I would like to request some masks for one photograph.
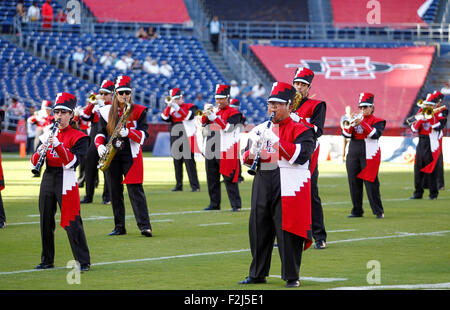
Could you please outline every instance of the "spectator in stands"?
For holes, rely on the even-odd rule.
[[[155,27],[150,26],[148,29],[147,33],[148,37],[149,40],[153,40],[159,37],[159,36],[155,29],[153,28]]]
[[[214,51],[217,52],[218,52],[219,39],[220,31],[223,30],[219,21],[218,16],[213,16],[212,20],[211,20],[207,26],[209,29],[210,38],[210,42],[212,43]]]
[[[164,60],[161,62],[162,64],[160,68],[160,74],[161,74],[169,78],[170,77],[172,76],[174,72],[172,67],[168,64],[167,60]]]
[[[237,81],[233,80],[231,82],[230,92],[230,96],[232,99],[236,98],[239,94],[239,87]]]
[[[65,23],[67,20],[67,16],[64,11],[63,9],[60,9],[55,17],[55,22],[60,23]]]
[[[83,62],[88,65],[93,65],[95,64],[97,60],[94,55],[93,50],[94,49],[90,46],[89,45],[86,49],[85,57],[83,58]]]
[[[252,98],[262,97],[264,96],[266,91],[262,84],[263,83],[259,83],[252,88],[251,95]]]
[[[450,95],[450,85],[448,81],[446,84],[445,82],[445,86],[441,89],[441,92],[444,96],[449,95]]]
[[[106,67],[104,68],[111,66],[113,63],[113,59],[110,52],[107,51],[100,59],[100,64],[104,66],[102,67]]]
[[[136,38],[140,38],[146,40],[144,39],[148,39],[148,34],[144,29],[143,27],[140,27],[136,33],[136,35],[135,33]]]
[[[127,51],[125,56],[124,60],[126,64],[128,69],[131,69],[132,65],[134,61],[133,56],[132,58],[132,53],[131,51]]]
[[[38,22],[36,21],[40,20],[40,10],[38,6],[37,1],[34,1],[32,5],[32,6],[29,7],[27,13],[27,17],[28,21],[33,22]]]
[[[23,103],[18,101],[18,99],[13,97],[12,99],[11,97],[11,103],[6,109],[6,113],[7,113],[16,117],[23,117],[25,114],[25,108]]]
[[[118,56],[117,52],[113,52],[112,54],[111,52],[112,64],[114,67],[119,59],[116,57]]]
[[[82,63],[85,57],[85,54],[82,48],[80,47],[78,47],[74,53],[72,55],[72,60],[76,61],[78,63]]]
[[[16,16],[23,22],[25,22],[27,19],[27,13],[24,4],[24,0],[19,0],[17,5],[16,6]]]
[[[248,84],[246,80],[242,80],[239,94],[240,97],[246,97],[250,95],[252,90],[252,89]]]
[[[144,71],[145,71],[150,74],[157,75],[161,74],[160,73],[160,68],[156,60],[153,60],[149,57],[147,57],[151,59],[145,61],[144,66]]]
[[[201,93],[198,93],[196,97],[192,103],[196,105],[198,109],[203,110],[203,109],[205,102],[203,99],[203,97]]]
[[[42,6],[42,26],[44,29],[48,29],[52,27],[52,23],[54,15],[52,6],[50,5],[51,0],[46,0],[44,4]]]
[[[131,66],[131,70],[142,70],[143,68],[143,66],[139,59],[134,59],[134,60]]]
[[[123,72],[127,71],[128,67],[126,61],[126,56],[122,56],[115,64],[114,67],[118,70],[122,71]]]

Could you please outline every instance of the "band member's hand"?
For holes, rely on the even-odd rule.
[[[267,142],[268,141],[273,145],[277,143],[280,139],[273,131],[269,129],[264,131],[264,135]]]
[[[54,148],[58,146],[59,146],[60,142],[56,136],[52,137],[50,137],[48,141],[50,145],[51,144]]]
[[[208,118],[211,122],[215,120],[217,117],[216,113],[213,112],[207,115]]]
[[[46,144],[41,144],[36,151],[39,155],[42,155],[46,147]]]
[[[171,106],[171,110],[176,111],[174,112],[178,112],[180,108],[180,107],[177,103],[173,102],[172,102]]]
[[[121,137],[125,137],[124,138],[128,136],[129,132],[130,131],[126,128],[122,128],[119,133]]]
[[[425,116],[422,114],[417,114],[419,115],[415,115],[415,119],[417,120],[421,120],[424,121],[425,120]]]
[[[291,112],[290,115],[291,119],[295,121],[295,122],[299,122],[301,118],[300,116],[299,116],[295,113]]]
[[[107,151],[107,149],[105,145],[101,144],[102,145],[99,145],[97,149],[99,156],[100,157],[102,157]]]

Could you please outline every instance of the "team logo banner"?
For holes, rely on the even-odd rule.
[[[370,92],[376,97],[374,104],[377,116],[387,120],[390,127],[401,127],[424,82],[433,57],[434,47],[371,48],[321,48],[281,47],[253,45],[251,49],[277,81],[282,81],[291,83],[299,66],[311,69],[315,75],[309,95],[317,95],[313,98],[327,101],[327,114],[325,126],[335,127],[339,126],[341,116],[345,113],[345,106],[350,105],[353,111],[357,110],[359,94],[363,92]]]

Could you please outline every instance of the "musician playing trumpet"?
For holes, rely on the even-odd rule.
[[[436,105],[439,101],[440,96],[436,92],[435,94],[429,93],[426,98],[422,103],[417,115],[415,117],[416,121],[413,122],[411,126],[412,131],[418,133],[419,137],[419,141],[416,150],[416,154],[414,168],[414,184],[415,190],[411,199],[422,199],[424,188],[424,179],[428,177],[429,193],[429,199],[433,200],[437,199],[439,191],[438,184],[438,174],[437,163],[442,152],[442,147],[439,140],[446,122],[446,118],[436,109]],[[425,113],[422,111],[430,111]]]
[[[196,114],[197,108],[193,103],[185,103],[183,95],[179,88],[174,88],[169,91],[169,95],[166,99],[167,106],[161,114],[161,119],[166,122],[170,123],[169,129],[170,133],[170,141],[175,173],[176,184],[172,191],[182,191],[183,183],[183,163],[185,164],[192,192],[200,192],[200,186],[197,174],[196,162],[194,157],[195,147],[195,134],[196,130],[194,118]]]
[[[115,92],[112,104],[100,108],[100,120],[99,127],[95,142],[100,159],[106,154],[115,154],[112,158],[108,158],[109,166],[106,170],[106,177],[109,185],[115,226],[110,236],[122,235],[126,234],[125,219],[124,190],[123,183],[127,186],[128,193],[138,227],[142,235],[152,238],[152,232],[146,198],[143,188],[143,174],[144,170],[143,163],[142,146],[148,137],[147,107],[142,105],[134,104],[132,98],[131,77],[122,75],[115,78]],[[116,149],[112,152],[111,147]],[[128,117],[121,118],[127,114]],[[105,144],[109,146],[109,151]]]
[[[384,130],[386,124],[385,120],[378,118],[373,115],[374,111],[374,94],[364,92],[360,94],[358,107],[361,114],[354,115],[350,121],[348,126],[344,127],[342,131],[343,136],[351,139],[348,152],[346,159],[346,166],[351,198],[353,207],[349,216],[350,218],[363,216],[363,210],[362,206],[363,200],[363,183],[364,183],[371,208],[373,213],[378,218],[384,218],[384,210],[382,204],[379,187],[378,172],[381,159],[381,152],[378,141]]]
[[[286,287],[296,287],[300,285],[299,279],[302,251],[307,249],[312,243],[311,220],[311,175],[309,169],[310,160],[315,146],[314,132],[311,126],[293,121],[290,117],[291,106],[296,92],[291,84],[280,82],[274,82],[268,101],[268,114],[272,115],[273,126],[266,122],[255,127],[249,134],[249,142],[243,155],[243,164],[251,166],[259,154],[260,161],[253,181],[249,227],[250,245],[253,258],[247,278],[239,282],[239,284],[248,284],[265,283],[269,272],[275,237],[276,237],[282,266],[281,271],[281,278],[286,281]]]
[[[71,94],[62,92],[57,95],[52,111],[59,126],[52,137],[53,130],[40,136],[41,143],[31,158],[31,163],[36,166],[41,156],[46,156],[46,168],[42,178],[39,197],[40,226],[41,230],[42,247],[41,262],[35,269],[45,269],[54,268],[54,258],[55,252],[54,241],[55,217],[57,203],[61,210],[60,226],[66,230],[74,258],[80,265],[81,271],[87,271],[90,267],[90,256],[80,213],[80,198],[75,169],[85,157],[88,148],[89,138],[86,134],[76,129],[72,128],[71,124],[77,99]],[[43,150],[48,150],[45,154]]]

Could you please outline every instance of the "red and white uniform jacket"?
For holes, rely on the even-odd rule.
[[[281,122],[273,125],[271,129],[280,139],[276,146],[269,143],[263,147],[260,157],[260,165],[259,169],[280,169],[280,175],[282,210],[282,229],[302,237],[306,239],[304,249],[306,249],[312,244],[311,221],[311,184],[310,159],[314,151],[315,145],[315,141],[313,129],[301,123],[297,123],[289,117]],[[242,160],[244,164],[251,166],[254,159],[248,148],[244,153]],[[267,122],[257,126],[251,130],[263,131],[267,126]]]
[[[429,143],[430,151],[432,155],[432,161],[425,166],[420,171],[428,174],[433,172],[436,166],[439,157],[442,152],[442,141],[441,141],[443,134],[442,130],[442,126],[446,120],[441,111],[438,115],[434,115],[431,119],[427,120],[418,120],[414,122],[411,126],[412,131],[419,133],[419,139],[429,139]],[[420,115],[423,109],[419,109],[418,114]]]
[[[365,151],[366,167],[356,176],[359,178],[370,182],[374,182],[378,173],[381,160],[381,150],[379,146],[378,139],[382,134],[386,125],[386,121],[371,115],[365,116],[359,125],[342,130],[343,137],[351,138],[351,141],[357,140],[358,141],[364,141],[364,150],[360,151]],[[351,142],[349,147],[353,147]]]
[[[90,123],[91,130],[89,134],[92,139],[94,140],[97,133],[99,121],[100,121],[100,106],[101,105],[97,104],[88,103],[88,105],[84,108],[82,113],[80,115],[81,120]],[[110,105],[111,103],[110,101],[106,101],[102,106]]]
[[[46,159],[46,163],[47,167],[63,168],[62,193],[61,218],[60,225],[64,228],[70,224],[70,222],[75,220],[75,217],[80,215],[80,200],[79,191],[76,173],[76,168],[84,158],[89,144],[89,137],[84,133],[67,125],[65,129],[59,130],[56,136],[60,143],[56,148],[50,146],[47,152]],[[31,157],[31,162],[34,167],[39,160],[40,154],[36,152]],[[41,143],[45,143],[52,132],[47,132],[39,137]]]
[[[142,146],[149,135],[148,130],[147,109],[144,105],[132,104],[132,109],[126,123],[126,127],[129,131],[127,138],[121,138],[124,143],[123,149],[118,151],[117,152],[113,160],[132,161],[130,168],[125,174],[125,177],[121,184],[139,184],[143,183],[143,161]],[[110,109],[113,105],[106,105],[99,109],[100,115],[100,121],[97,135],[95,137],[95,144],[97,148],[101,144],[105,144],[109,141],[109,136],[106,129]],[[119,118],[121,116],[123,111],[119,109],[118,114]]]
[[[326,103],[323,101],[304,98],[300,103],[299,108],[295,111],[291,117],[297,122],[301,121],[305,122],[307,126],[312,126],[314,129],[316,144],[314,152],[312,156],[310,166],[310,170],[312,173],[315,171],[318,161],[319,154],[320,150],[320,144],[317,139],[323,134],[323,130],[325,121],[326,113]],[[296,114],[299,117],[295,117]]]
[[[184,103],[180,105],[180,110],[176,111],[168,105],[161,114],[161,119],[166,122],[170,122],[171,140],[171,144],[175,139],[181,136],[178,134],[172,134],[172,128],[178,124],[182,124],[185,132],[189,141],[191,152],[194,153],[197,148],[196,145],[197,142],[195,136],[196,130],[195,123],[194,119],[197,108],[194,104],[188,103]]]
[[[242,114],[237,109],[227,106],[223,109],[221,109],[216,113],[217,117],[212,123],[204,114],[201,121],[203,127],[210,125],[209,129],[212,133],[207,138],[205,155],[208,159],[211,154],[206,154],[210,151],[216,152],[215,146],[209,144],[218,141],[213,137],[218,133],[220,137],[219,145],[220,149],[220,173],[225,176],[230,177],[235,184],[238,181],[240,165],[239,158],[239,147],[241,126],[239,126],[242,122]]]
[[[44,128],[49,128],[50,126],[54,121],[54,115],[47,115],[47,113],[46,112],[41,110],[37,114],[30,116],[27,120],[27,122],[37,125],[36,129],[39,130],[44,130]]]

